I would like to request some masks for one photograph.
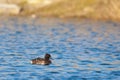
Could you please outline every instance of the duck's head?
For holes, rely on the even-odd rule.
[[[47,53],[45,55],[45,59],[50,59],[51,57],[51,55]]]

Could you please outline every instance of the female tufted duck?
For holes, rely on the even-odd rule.
[[[50,61],[51,55],[49,54],[45,54],[45,57],[43,58],[37,57],[39,58],[32,59],[31,62],[33,64],[46,65],[52,64],[51,63],[51,59]]]

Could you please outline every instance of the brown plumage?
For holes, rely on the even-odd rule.
[[[46,65],[52,64],[51,63],[51,59],[50,61],[51,55],[49,54],[45,54],[45,57],[43,58],[37,57],[39,58],[32,59],[31,62],[33,64]]]

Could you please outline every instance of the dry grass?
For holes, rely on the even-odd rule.
[[[71,0],[73,1],[67,0],[61,0],[61,2],[48,6],[38,9],[37,12],[39,11],[41,12],[37,14],[48,15],[63,16],[76,16],[80,15],[82,10],[86,7],[94,5],[96,2],[96,0]]]
[[[64,18],[69,17],[73,17],[88,18],[99,19],[103,19],[118,20],[116,19],[120,20],[120,0],[70,0],[72,1],[68,0],[61,0],[61,1],[57,3],[52,3],[54,4],[43,7],[38,8],[31,11],[32,10],[26,10],[22,13],[28,15],[28,14],[32,15],[30,14],[35,14],[39,16],[49,16],[62,17]]]

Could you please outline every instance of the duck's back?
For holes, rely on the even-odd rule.
[[[44,64],[45,62],[46,61],[42,58],[34,58],[36,59],[32,59],[31,62],[33,64]]]
[[[51,61],[50,60],[46,60],[43,58],[39,58],[39,57],[35,59],[32,59],[31,63],[34,64],[47,65],[51,63]]]
[[[37,57],[39,58],[32,59],[31,62],[33,64],[38,64],[45,65],[49,65],[51,62],[50,57],[51,59],[51,55],[49,54],[45,54],[45,57],[43,58]]]

